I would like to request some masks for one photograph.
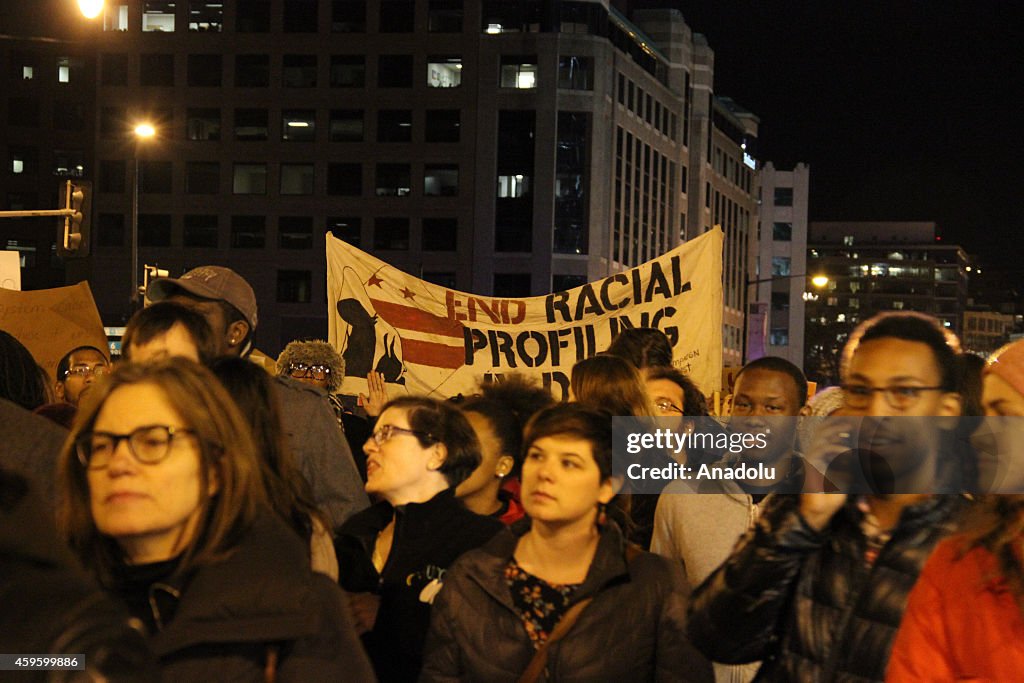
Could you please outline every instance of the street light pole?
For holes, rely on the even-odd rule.
[[[786,280],[797,278],[806,278],[810,277],[810,282],[814,287],[819,289],[827,286],[830,280],[827,276],[821,274],[810,276],[804,272],[800,274],[784,275],[750,280],[746,280],[744,291],[748,294],[750,286],[765,283]],[[749,326],[750,306],[749,298],[745,303],[745,308],[743,318],[743,325],[741,345],[742,349],[741,358],[741,363],[745,364],[747,360]]]
[[[139,202],[138,198],[139,190],[139,171],[140,161],[139,157],[140,141],[151,138],[155,135],[155,129],[150,123],[140,123],[134,127],[134,155],[132,193],[130,246],[131,252],[131,279],[130,301],[133,312],[139,300],[138,289],[138,279],[139,275],[138,264],[139,255],[138,230]]]

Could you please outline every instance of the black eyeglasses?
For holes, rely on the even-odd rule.
[[[93,470],[103,469],[108,466],[121,441],[127,441],[129,452],[141,464],[154,465],[166,459],[170,453],[172,441],[184,434],[195,435],[194,430],[163,425],[144,425],[127,434],[118,434],[100,431],[83,433],[75,441],[76,452],[80,462],[85,468]]]
[[[392,438],[395,434],[404,434],[413,435],[431,441],[436,441],[435,437],[429,433],[421,431],[408,429],[387,424],[371,434],[370,438],[378,447]]]
[[[876,393],[882,393],[891,408],[899,410],[909,409],[919,401],[922,394],[929,391],[945,391],[944,387],[938,386],[925,386],[901,385],[886,387],[873,387],[866,385],[854,384],[842,385],[846,407],[857,409],[867,408],[871,404],[872,396]]]
[[[670,401],[663,399],[655,402],[655,407],[659,409],[660,411],[668,413],[677,413],[681,415],[684,413],[683,409],[677,406]]]
[[[315,380],[325,380],[331,373],[331,369],[323,365],[309,365],[298,363],[294,363],[289,365],[288,372],[289,376],[295,379],[311,378]]]

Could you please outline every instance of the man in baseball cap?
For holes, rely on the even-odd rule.
[[[151,281],[147,293],[148,300],[155,302],[169,299],[182,304],[202,314],[214,330],[218,343],[218,355],[247,355],[252,349],[251,337],[258,323],[258,312],[255,294],[247,281],[231,269],[218,266],[201,266],[187,272],[179,278],[161,278]]]
[[[315,502],[336,530],[352,514],[368,506],[368,501],[350,449],[339,427],[323,390],[285,377],[277,377],[275,382],[283,427],[291,450],[302,473],[310,484]],[[146,296],[152,302],[171,300],[201,314],[213,329],[219,356],[246,356],[253,350],[252,339],[258,320],[256,299],[253,289],[247,281],[231,269],[219,266],[201,266],[187,272],[178,278],[159,278],[150,282]]]

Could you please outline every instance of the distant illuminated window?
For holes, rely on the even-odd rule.
[[[524,196],[529,193],[530,177],[522,175],[502,175],[498,177],[498,192],[497,196],[500,198],[519,198]]]
[[[29,66],[22,66],[22,76],[23,80],[32,80],[34,77],[34,71],[33,67]]]
[[[427,86],[435,88],[457,87],[461,84],[462,72],[463,67],[461,57],[456,56],[450,57],[432,56],[428,59],[427,68]]]
[[[537,87],[537,76],[538,68],[536,56],[520,57],[503,56],[501,59],[500,88],[532,89]]]
[[[175,28],[175,20],[176,2],[165,0],[145,0],[143,3],[142,32],[173,32]]]

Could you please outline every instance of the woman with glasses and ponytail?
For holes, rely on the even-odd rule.
[[[380,681],[416,681],[419,674],[431,605],[442,585],[449,565],[461,554],[486,542],[504,527],[498,520],[470,512],[455,496],[455,489],[481,464],[480,443],[465,416],[453,405],[423,397],[402,397],[387,403],[377,421],[376,429],[363,448],[367,456],[367,492],[379,502],[349,519],[343,526],[336,541],[341,584],[350,594],[357,625]]]
[[[151,365],[123,364],[95,386],[80,409],[58,469],[63,501],[59,516],[67,540],[87,568],[145,625],[165,680],[371,680],[373,676],[348,616],[342,592],[327,577],[311,572],[307,544],[269,507],[251,435],[237,407],[210,371],[187,359],[175,358]]]
[[[678,563],[627,544],[612,516],[617,481],[612,477],[612,427],[610,414],[579,404],[564,404],[540,411],[525,427],[522,498],[528,517],[455,563],[435,604],[421,681],[713,681],[711,665],[690,645],[686,633],[687,587]]]

